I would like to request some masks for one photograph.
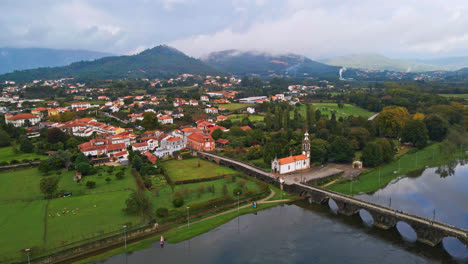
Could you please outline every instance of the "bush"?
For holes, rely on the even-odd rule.
[[[237,193],[239,193],[239,195],[242,194],[242,188],[238,187],[237,187],[235,189],[234,187],[233,194],[233,195],[237,196]]]
[[[121,172],[116,173],[115,177],[117,178],[115,179],[122,180],[124,178],[124,174],[123,171],[119,171]]]
[[[232,181],[232,177],[229,175],[225,175],[224,178],[226,182]]]
[[[96,182],[92,181],[87,181],[86,184],[86,188],[87,186],[90,190],[91,189],[95,188],[96,184]]]
[[[201,194],[205,192],[206,190],[205,185],[203,184],[199,184],[197,187],[198,192]]]
[[[161,217],[165,217],[168,216],[169,211],[168,210],[167,208],[158,208],[156,211],[157,216]]]
[[[225,197],[228,193],[228,189],[226,184],[225,183],[222,187],[222,193]]]
[[[22,161],[23,163],[27,163],[31,161],[32,160],[27,159],[23,159]]]
[[[149,189],[152,185],[152,181],[148,178],[147,177],[144,181],[144,184],[147,189]]]
[[[244,188],[246,184],[246,180],[245,179],[241,179],[237,181],[237,184],[242,188]]]
[[[14,159],[10,161],[10,164],[18,164],[19,162],[20,161]]]
[[[182,206],[183,206],[184,202],[183,198],[179,197],[177,197],[173,199],[173,203],[174,207],[178,208]]]
[[[108,177],[104,180],[108,183],[110,183],[111,179],[112,178]]]

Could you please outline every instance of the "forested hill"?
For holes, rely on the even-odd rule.
[[[265,53],[251,52],[246,52],[235,50],[227,50],[223,51],[210,53],[209,55],[202,59],[206,63],[223,71],[238,75],[256,74],[264,76],[275,74],[278,75],[298,76],[307,77],[338,77],[338,74],[340,67],[332,66],[314,61],[304,56],[292,54],[282,55],[273,55]]]
[[[158,78],[180,73],[203,74],[215,74],[221,72],[209,66],[197,59],[192,58],[177,50],[166,45],[162,45],[144,51],[136,55],[107,57],[91,61],[84,61],[73,63],[68,66],[17,71],[8,74],[0,75],[0,81],[8,80],[21,81],[31,81],[37,79],[57,79],[67,77],[73,77],[79,80],[95,80],[110,79],[133,78]]]
[[[0,74],[21,70],[43,67],[52,67],[69,65],[74,62],[95,60],[103,57],[112,56],[112,54],[92,51],[84,50],[61,50],[41,48],[0,48]]]

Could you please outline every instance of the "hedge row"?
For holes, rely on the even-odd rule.
[[[196,179],[181,180],[177,181],[174,182],[175,185],[180,185],[184,184],[195,183],[209,181],[221,179],[225,177],[226,176],[232,176],[236,175],[237,176],[236,174],[227,174],[225,175],[215,176],[211,177]]]

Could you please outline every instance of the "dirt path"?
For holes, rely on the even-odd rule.
[[[324,188],[335,183],[340,180],[344,178],[342,177],[339,178],[334,180],[320,187],[323,188]]]

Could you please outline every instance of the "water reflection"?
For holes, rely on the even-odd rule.
[[[465,160],[464,161],[458,160],[437,168],[428,168],[411,175],[413,177],[402,177],[395,180],[384,188],[371,194],[356,196],[361,199],[393,208],[431,219],[468,229],[468,191],[468,166]],[[450,252],[456,255],[468,256],[468,250],[464,247],[460,247],[456,242],[447,242],[443,245]],[[412,231],[411,227],[405,227],[401,225],[396,227],[406,240],[415,240],[414,237],[410,239]]]
[[[156,242],[152,248],[139,251],[127,256],[121,255],[110,258],[103,263],[117,264],[125,263],[125,257],[128,257],[128,263],[257,263],[397,263],[456,263],[441,247],[434,248],[418,243],[409,243],[404,241],[395,230],[383,230],[365,226],[359,216],[349,217],[341,215],[336,215],[325,206],[310,204],[304,201],[291,205],[280,206],[253,214],[241,216],[239,221],[235,219],[209,232],[190,240],[175,244],[167,244],[162,250]]]

